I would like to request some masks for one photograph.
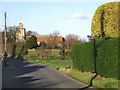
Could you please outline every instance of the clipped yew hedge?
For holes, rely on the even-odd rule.
[[[109,40],[103,39],[103,40],[99,47],[97,49],[97,53],[98,55],[96,59],[97,61],[96,60],[97,64],[96,62],[97,66],[97,71],[101,76],[110,77],[114,77],[118,78],[118,71],[119,73],[118,68],[118,63],[119,65],[118,60],[118,39],[113,38],[111,39],[107,39]]]
[[[119,42],[118,44],[118,38],[111,38],[109,39],[102,39],[101,41],[101,39],[96,42],[97,52],[96,63],[97,73],[102,76],[107,77],[111,77],[118,78],[118,75],[120,75],[120,72],[118,72],[118,65],[120,64],[118,57],[118,55],[119,57],[118,52],[119,47],[118,49]],[[73,63],[74,67],[81,71],[89,71],[93,72],[94,70],[93,52],[93,42],[86,42],[88,43],[81,44],[77,44],[73,45],[72,49]]]
[[[74,44],[72,49],[72,53],[73,59],[74,67],[82,71],[89,71],[93,72],[94,68],[93,70],[93,47],[91,46],[93,46],[91,42],[87,42],[89,43],[81,44]]]
[[[92,34],[92,35],[97,36],[99,33],[100,35],[101,30],[101,24],[102,26],[103,26],[103,30],[105,34],[105,36],[110,37],[118,37],[120,34],[119,30],[120,32],[119,25],[119,20],[118,22],[119,16],[120,15],[119,8],[120,2],[109,2],[107,3],[102,5],[97,8],[93,17],[92,22],[91,28]],[[101,14],[102,16],[103,15],[103,16],[103,18],[101,19]],[[102,14],[102,10],[103,12],[104,13]],[[101,22],[102,19],[102,24],[101,23]]]

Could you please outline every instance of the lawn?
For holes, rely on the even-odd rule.
[[[60,58],[48,59],[42,59],[37,56],[33,56],[37,54],[34,52],[30,52],[26,57],[25,55],[25,60],[27,60],[34,61],[34,62],[49,66],[50,67],[56,69],[57,71],[59,67],[60,70],[61,68],[70,67],[70,68],[69,72],[66,73],[67,75],[73,78],[81,81],[85,83],[89,84],[91,79],[94,75],[92,73],[88,72],[82,72],[78,70],[76,70],[73,66],[72,59],[68,59],[62,60]],[[109,78],[101,77],[98,75],[93,81],[93,86],[101,88],[118,88],[118,80],[113,78]],[[32,54],[32,58],[31,56]]]

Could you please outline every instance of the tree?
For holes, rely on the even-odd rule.
[[[12,43],[13,40],[14,42],[14,37],[16,37],[16,31],[18,30],[17,27],[18,26],[11,26],[7,27],[7,33],[6,38],[7,36],[7,41],[8,43]],[[4,45],[4,37],[5,39],[4,34],[4,29],[2,32],[2,39]]]
[[[12,57],[15,57],[16,45],[16,36],[17,26],[11,26],[7,27],[7,33],[6,31],[7,36],[6,34],[7,42],[7,52],[11,54]],[[3,47],[4,45],[5,38],[4,35],[4,31],[3,30],[2,35]],[[13,48],[8,48],[11,47]]]
[[[11,57],[15,57],[16,53],[16,31],[18,30],[17,26],[12,26],[7,28],[8,30],[7,36],[9,44],[10,42],[12,47],[11,53]]]
[[[28,32],[27,30],[26,36],[29,36],[34,35],[35,36],[40,35],[35,31],[33,31],[29,30]]]
[[[57,31],[52,32],[54,33],[49,34],[47,41],[47,47],[49,47],[53,49],[55,49],[57,46],[57,37],[59,36],[59,32]]]
[[[37,41],[37,40],[36,36],[32,35],[29,39],[29,40],[26,41],[26,48],[30,49],[35,48],[38,46]]]
[[[13,42],[16,36],[17,26],[11,26],[7,28],[7,41],[9,42]]]
[[[65,38],[66,42],[65,40],[66,46],[66,48],[70,49],[72,45],[72,44],[77,43],[83,42],[78,35],[72,34],[68,34],[68,36],[67,34]]]
[[[32,35],[37,36],[39,35],[36,31],[32,31]]]
[[[30,29],[28,32],[27,30],[26,36],[31,36],[32,35],[32,31]]]

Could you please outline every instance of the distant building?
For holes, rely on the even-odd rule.
[[[55,40],[58,45],[62,44],[63,37],[61,36],[55,36],[57,37],[53,36],[41,35],[40,36],[36,36],[37,40],[37,44],[40,45],[40,43],[44,43],[42,42],[47,43],[48,43],[54,40]]]
[[[43,35],[39,35],[41,36],[36,36],[37,40],[37,42],[38,46],[41,42],[47,43],[48,37],[49,36]]]
[[[25,40],[26,33],[26,29],[22,27],[24,26],[22,25],[24,24],[20,23],[19,22],[18,29],[16,32],[16,40],[22,42],[26,41]]]

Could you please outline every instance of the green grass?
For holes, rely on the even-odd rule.
[[[53,69],[59,68],[63,68],[68,66],[72,67],[71,71],[68,73],[66,74],[69,76],[73,78],[81,81],[85,83],[89,84],[91,79],[93,76],[90,74],[85,74],[85,73],[78,70],[73,67],[73,63],[72,60],[66,60],[68,59],[63,60],[59,59],[55,59],[51,60],[53,59],[48,59],[44,60],[40,59],[36,54],[36,52],[31,52],[33,53],[29,53],[29,55],[25,56],[25,60],[27,60],[34,61],[34,62],[49,66],[50,67],[55,68]],[[109,78],[102,78],[100,79],[94,79],[93,82],[93,86],[101,88],[118,88],[118,81],[117,79]],[[54,54],[55,56],[55,53]]]
[[[90,80],[91,80],[92,76],[86,75],[82,72],[74,68],[74,69],[71,70],[68,74],[68,75],[72,77],[85,83],[89,84]]]
[[[93,82],[93,86],[101,88],[118,88],[118,80],[117,79],[109,78],[104,78],[97,80],[98,79],[94,79]],[[85,83],[90,84],[90,81],[93,76],[91,75],[87,75],[84,73],[75,69],[71,70],[68,74],[70,76]]]
[[[118,80],[117,79],[109,78],[104,78],[100,80],[94,80],[93,83],[94,86],[105,88],[118,88]]]
[[[57,68],[61,68],[64,67],[62,68],[69,66],[73,67],[71,66],[73,66],[72,61],[73,60],[39,60],[38,59],[34,60],[35,62],[46,65],[55,69]],[[32,59],[32,61],[33,61],[33,60]]]
[[[63,68],[68,66],[72,66],[72,60],[48,60],[50,61],[44,60],[45,61],[41,60],[40,63],[44,64],[48,64],[47,65],[56,69],[56,68],[60,68],[63,67]],[[43,62],[42,63],[42,61],[43,61]]]

